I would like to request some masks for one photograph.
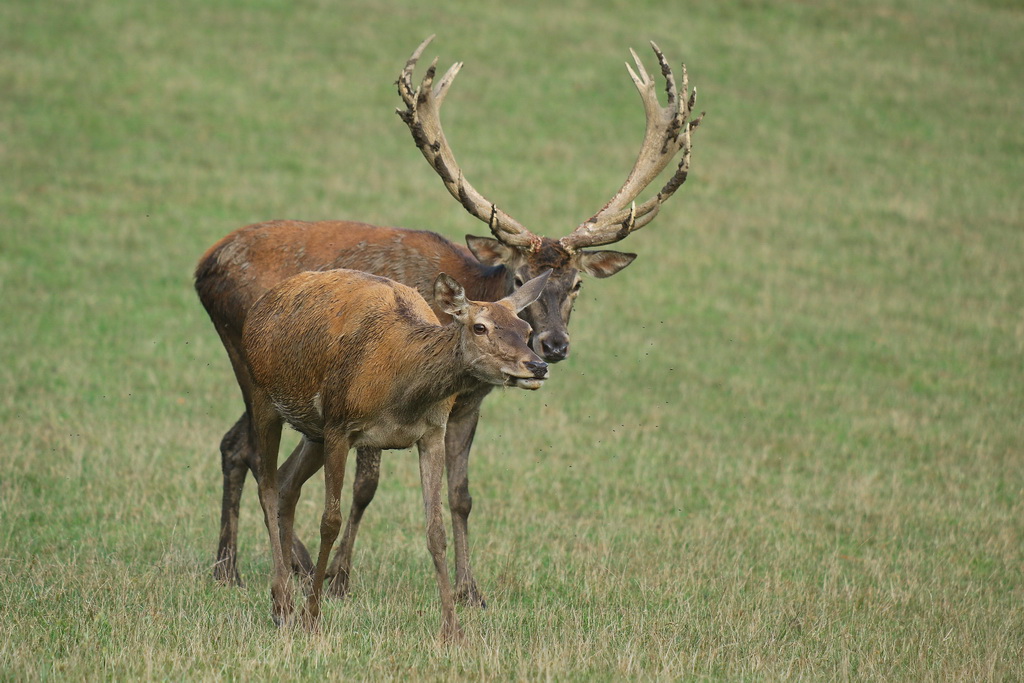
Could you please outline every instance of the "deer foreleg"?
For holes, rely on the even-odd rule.
[[[441,502],[441,484],[445,446],[442,428],[435,432],[425,436],[418,442],[421,483],[425,512],[427,544],[435,569],[435,574],[440,596],[442,624],[440,636],[443,642],[448,643],[461,639],[462,633],[455,611],[454,596],[449,578],[446,554],[446,541]]]
[[[486,607],[486,601],[483,594],[478,588],[472,574],[469,553],[468,528],[468,517],[472,509],[472,498],[470,494],[468,473],[469,457],[479,416],[479,402],[474,406],[460,412],[458,405],[449,420],[445,440],[449,507],[451,512],[456,571],[455,595],[459,602],[471,606]]]

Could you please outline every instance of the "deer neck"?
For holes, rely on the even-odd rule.
[[[403,393],[416,403],[435,402],[479,387],[481,382],[472,375],[461,344],[462,326],[456,322],[446,325],[421,328],[409,339],[411,351],[414,347],[419,365],[418,370],[406,385]]]
[[[514,289],[513,284],[513,277],[511,272],[505,265],[487,266],[480,265],[481,269],[478,277],[465,280],[467,298],[479,301],[496,301],[510,295]]]

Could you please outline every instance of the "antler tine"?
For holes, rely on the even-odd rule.
[[[690,133],[700,124],[704,114],[691,121],[689,120],[696,102],[696,87],[690,92],[686,67],[682,64],[680,93],[671,69],[660,48],[652,41],[651,46],[656,55],[664,78],[668,103],[664,108],[659,104],[654,83],[636,52],[630,49],[636,68],[627,63],[627,69],[639,93],[645,109],[646,121],[645,133],[637,159],[624,184],[602,209],[559,242],[569,251],[617,242],[632,232],[645,226],[656,216],[662,204],[685,182],[689,169],[691,145]],[[665,168],[681,150],[683,154],[675,173],[656,195],[638,206],[634,200]]]
[[[400,95],[409,107],[413,105],[415,92],[412,86],[411,76],[416,65],[424,50],[434,38],[437,34],[431,34],[421,43],[407,60],[405,65],[396,82],[398,86]]]
[[[678,94],[675,81],[672,75],[671,69],[662,52],[652,40],[651,45],[659,60],[659,64],[661,68],[662,74],[666,81],[666,90],[668,106],[672,107],[676,106]],[[682,67],[682,74],[681,76],[683,93],[687,93],[687,77],[685,63]]]
[[[508,246],[535,249],[539,248],[541,239],[480,194],[465,178],[444,135],[440,120],[439,111],[448,90],[462,66],[461,62],[454,63],[435,85],[437,58],[429,66],[418,88],[413,87],[412,74],[423,52],[434,36],[432,35],[422,42],[407,61],[397,80],[398,92],[408,108],[395,110],[409,128],[415,143],[430,165],[441,178],[447,190],[469,213],[487,224],[495,238]]]

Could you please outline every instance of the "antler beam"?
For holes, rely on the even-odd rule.
[[[579,226],[568,236],[561,238],[560,243],[570,252],[585,248],[618,242],[632,232],[645,226],[656,216],[661,206],[685,181],[689,171],[692,131],[697,128],[704,116],[703,111],[696,119],[690,120],[696,100],[696,88],[689,92],[686,66],[682,65],[681,82],[681,97],[669,64],[656,44],[652,40],[651,45],[657,57],[666,82],[667,106],[660,107],[654,83],[636,52],[630,50],[637,70],[627,63],[627,69],[641,97],[646,112],[646,130],[640,152],[634,166],[622,187],[600,211]],[[681,149],[683,154],[675,173],[654,197],[637,206],[634,200],[667,166]]]
[[[434,84],[437,60],[432,62],[418,88],[413,87],[412,74],[424,50],[435,36],[431,35],[421,43],[409,58],[397,81],[398,91],[407,108],[395,110],[409,128],[416,145],[441,179],[449,192],[470,214],[488,224],[493,235],[507,246],[537,250],[541,243],[541,239],[480,194],[465,178],[444,135],[439,116],[440,108],[449,88],[462,66],[461,62],[454,63],[438,82]]]

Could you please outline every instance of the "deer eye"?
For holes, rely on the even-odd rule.
[[[522,286],[524,283],[524,281],[522,277],[518,275],[515,275],[514,280],[515,285],[517,288]]]
[[[486,334],[487,330],[486,326],[480,323],[473,324],[473,332],[478,335],[482,335]]]

